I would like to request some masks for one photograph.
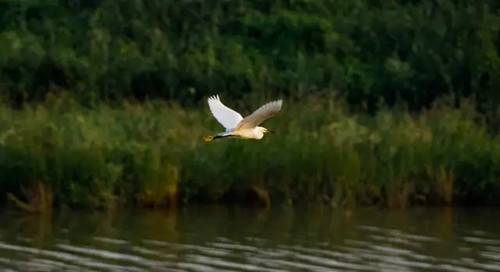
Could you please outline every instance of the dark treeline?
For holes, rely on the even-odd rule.
[[[47,93],[66,90],[85,100],[113,100],[123,98],[158,98],[175,99],[183,103],[191,103],[214,91],[225,92],[236,99],[250,93],[258,95],[280,94],[292,97],[302,97],[309,94],[336,91],[344,95],[352,105],[375,105],[382,99],[389,103],[403,101],[415,110],[428,105],[440,96],[455,96],[457,101],[464,97],[473,97],[483,111],[494,112],[500,100],[498,89],[500,82],[500,2],[496,0],[463,1],[453,0],[322,0],[186,1],[142,0],[131,1],[115,0],[27,0],[23,1],[3,0],[0,5],[0,91],[10,101],[16,104],[43,99]]]

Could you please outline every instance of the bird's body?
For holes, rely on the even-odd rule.
[[[217,95],[208,98],[208,104],[211,111],[216,120],[227,130],[223,133],[219,133],[214,136],[208,136],[203,139],[208,142],[218,138],[232,137],[236,137],[244,139],[254,139],[259,140],[263,138],[265,133],[270,132],[265,128],[258,125],[274,115],[281,110],[282,100],[278,100],[270,102],[262,106],[251,114],[244,118],[237,112],[229,108],[222,103]]]

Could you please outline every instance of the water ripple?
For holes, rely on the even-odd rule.
[[[0,271],[7,271],[157,271],[262,271],[266,272],[299,271],[446,271],[456,272],[485,271],[500,271],[500,235],[495,226],[482,225],[478,226],[476,221],[467,221],[468,229],[455,224],[453,220],[445,221],[449,224],[446,228],[439,223],[419,229],[414,227],[418,220],[404,225],[401,220],[391,225],[383,221],[369,225],[366,220],[360,223],[355,220],[346,222],[339,218],[325,220],[316,218],[317,224],[306,225],[304,218],[286,220],[279,225],[280,215],[270,216],[268,221],[250,224],[247,218],[240,218],[240,225],[234,217],[219,218],[213,214],[201,219],[165,220],[162,213],[158,217],[137,219],[133,217],[129,218],[138,232],[132,232],[124,225],[109,222],[104,228],[86,227],[77,234],[74,227],[53,225],[45,226],[36,225],[26,229],[15,226],[10,231],[4,228],[0,229]],[[193,231],[193,227],[199,224],[197,220],[207,221],[207,228]],[[51,233],[51,229],[59,230]]]

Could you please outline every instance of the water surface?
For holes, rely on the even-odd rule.
[[[500,208],[384,210],[380,209],[332,210],[320,207],[296,208],[278,208],[267,210],[230,206],[205,206],[186,206],[174,212],[141,210],[113,212],[61,212],[48,216],[35,216],[4,211],[0,213],[0,270],[15,271],[252,271],[500,271]]]

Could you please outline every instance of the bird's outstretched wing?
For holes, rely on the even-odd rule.
[[[239,113],[231,109],[223,104],[220,100],[219,95],[215,95],[208,98],[208,103],[210,110],[217,121],[228,131],[234,129],[243,118]]]
[[[282,106],[282,99],[274,101],[265,104],[248,116],[246,117],[238,124],[237,129],[252,128],[260,124],[280,111]]]

